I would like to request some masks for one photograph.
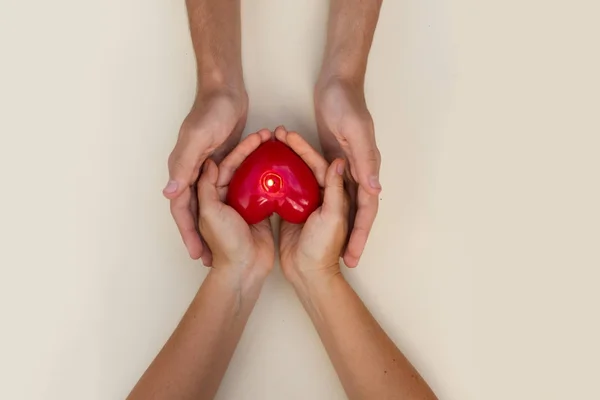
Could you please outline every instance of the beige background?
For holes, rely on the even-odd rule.
[[[380,322],[443,399],[599,399],[600,281],[600,29],[596,0],[553,1],[385,0],[371,57],[366,90],[383,156],[381,211],[360,267],[346,275]],[[160,190],[167,180],[166,159],[195,92],[194,67],[183,1],[112,0],[94,1],[68,0],[42,1],[0,0],[0,399],[123,399],[172,331],[207,271],[188,259]],[[323,0],[245,0],[243,5],[244,67],[252,105],[246,132],[282,123],[314,140],[312,90],[322,50],[327,2]],[[277,270],[268,280],[219,392],[218,399],[343,399],[343,392],[313,329],[289,286]]]

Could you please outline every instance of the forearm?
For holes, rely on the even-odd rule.
[[[350,399],[400,399],[404,400],[423,399],[435,399],[435,395],[371,315],[354,291],[340,274],[325,279],[303,280],[294,284],[296,291],[313,322],[323,342],[347,394]]]
[[[211,270],[176,330],[131,393],[128,399],[213,399],[250,314],[258,297],[264,281],[264,276],[257,276],[243,281],[226,273],[222,273],[218,270]]]
[[[240,0],[186,0],[191,35],[197,62],[198,86],[201,91],[211,91],[226,86],[238,91],[243,89],[244,85],[243,80],[241,54],[241,29]]]
[[[330,0],[330,6],[326,45],[321,72],[320,80],[326,80],[333,77],[348,80],[360,85],[364,83],[367,61],[379,15],[380,10],[383,0]]]

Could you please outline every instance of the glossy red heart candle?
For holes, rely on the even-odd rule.
[[[265,219],[274,213],[278,214],[285,220],[292,223],[302,223],[306,221],[311,213],[320,205],[320,189],[317,181],[311,170],[301,158],[285,144],[276,140],[272,140],[264,143],[246,158],[236,171],[230,182],[227,197],[227,203],[237,211],[248,224],[255,224]]]

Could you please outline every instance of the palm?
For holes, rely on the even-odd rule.
[[[319,136],[325,157],[330,161],[336,158],[343,158],[347,160],[347,168],[344,178],[346,185],[346,190],[350,198],[350,224],[352,231],[344,257],[347,266],[356,266],[365,246],[371,228],[377,213],[380,188],[378,178],[380,162],[380,155],[375,142],[374,128],[372,118],[367,108],[363,93],[351,85],[341,82],[333,82],[319,88],[315,95],[315,106]]]
[[[222,94],[210,96],[206,99],[198,100],[182,124],[177,146],[193,154],[192,158],[196,159],[196,166],[193,170],[189,180],[190,184],[195,183],[199,173],[199,169],[206,158],[210,156],[218,163],[236,146],[240,138],[245,124],[246,116],[245,111],[228,96]],[[173,158],[178,154],[174,152]]]
[[[303,224],[293,224],[285,221],[281,221],[280,230],[280,242],[281,257],[286,259],[286,261],[296,261],[300,257],[313,256],[313,252],[306,251],[306,249],[311,248],[314,243],[318,238],[313,234],[322,221],[321,214],[321,209],[319,208],[309,216],[308,220]]]
[[[282,270],[287,279],[292,280],[294,273],[313,274],[332,267],[337,268],[340,255],[339,250],[342,246],[346,235],[346,228],[345,220],[342,216],[343,210],[338,210],[340,214],[332,213],[325,213],[321,207],[313,212],[305,224],[293,224],[282,221],[280,227],[280,253]]]
[[[257,224],[250,226],[246,225],[246,229],[249,229],[250,237],[254,246],[255,252],[255,262],[260,265],[273,265],[275,254],[275,248],[271,225],[269,220],[265,220]]]
[[[234,261],[237,265],[251,262],[252,264],[265,265],[272,265],[274,261],[274,240],[271,227],[270,220],[267,219],[253,225],[248,225],[240,215],[231,207],[223,203],[218,213],[218,231],[214,234],[219,236],[222,248],[227,255],[234,254],[238,255],[238,259]],[[225,198],[225,192],[221,191],[220,196],[222,202]],[[233,232],[240,232],[240,235],[232,235]]]
[[[210,160],[205,165],[204,170],[198,184],[198,195],[200,214],[198,223],[199,229],[212,253],[210,264],[219,265],[234,265],[242,267],[254,267],[271,269],[274,259],[274,242],[269,221],[265,220],[258,224],[249,226],[233,208],[224,203],[228,189],[227,185],[218,186],[219,170],[214,161]]]
[[[374,137],[373,120],[365,102],[364,96],[348,85],[339,83],[327,87],[319,97],[316,106],[317,122],[320,139],[326,157],[330,162],[336,158],[345,158],[349,163],[349,169],[354,180],[359,182],[360,178],[356,164],[360,162],[360,150],[375,151],[376,149],[361,148],[364,138]],[[378,156],[372,153],[372,157]]]
[[[238,142],[246,121],[247,109],[247,98],[224,93],[219,93],[208,96],[199,96],[194,106],[182,124],[176,146],[170,156],[169,161],[170,182],[176,182],[175,190],[165,191],[165,195],[171,200],[171,210],[185,244],[192,259],[202,257],[205,265],[210,265],[211,256],[210,251],[203,245],[195,223],[198,216],[198,209],[195,184],[198,179],[200,168],[206,159],[210,157],[219,162]]]
[[[282,271],[288,280],[292,278],[292,265],[298,265],[297,258],[297,253],[300,246],[300,238],[302,235],[302,227],[305,225],[292,224],[282,220],[280,224],[280,255]]]

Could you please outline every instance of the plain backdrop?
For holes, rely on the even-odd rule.
[[[369,63],[366,91],[383,159],[381,208],[360,267],[345,274],[373,313],[442,399],[478,400],[599,399],[600,319],[600,29],[598,1],[385,0]],[[195,92],[195,67],[183,1],[133,0],[0,0],[0,399],[123,399],[173,330],[208,270],[188,258],[161,192],[167,179],[166,160]],[[283,124],[316,143],[311,94],[322,54],[328,1],[243,0],[243,59],[251,107],[246,133]],[[222,384],[217,399],[343,399],[343,391],[307,316],[277,267],[267,282]]]

